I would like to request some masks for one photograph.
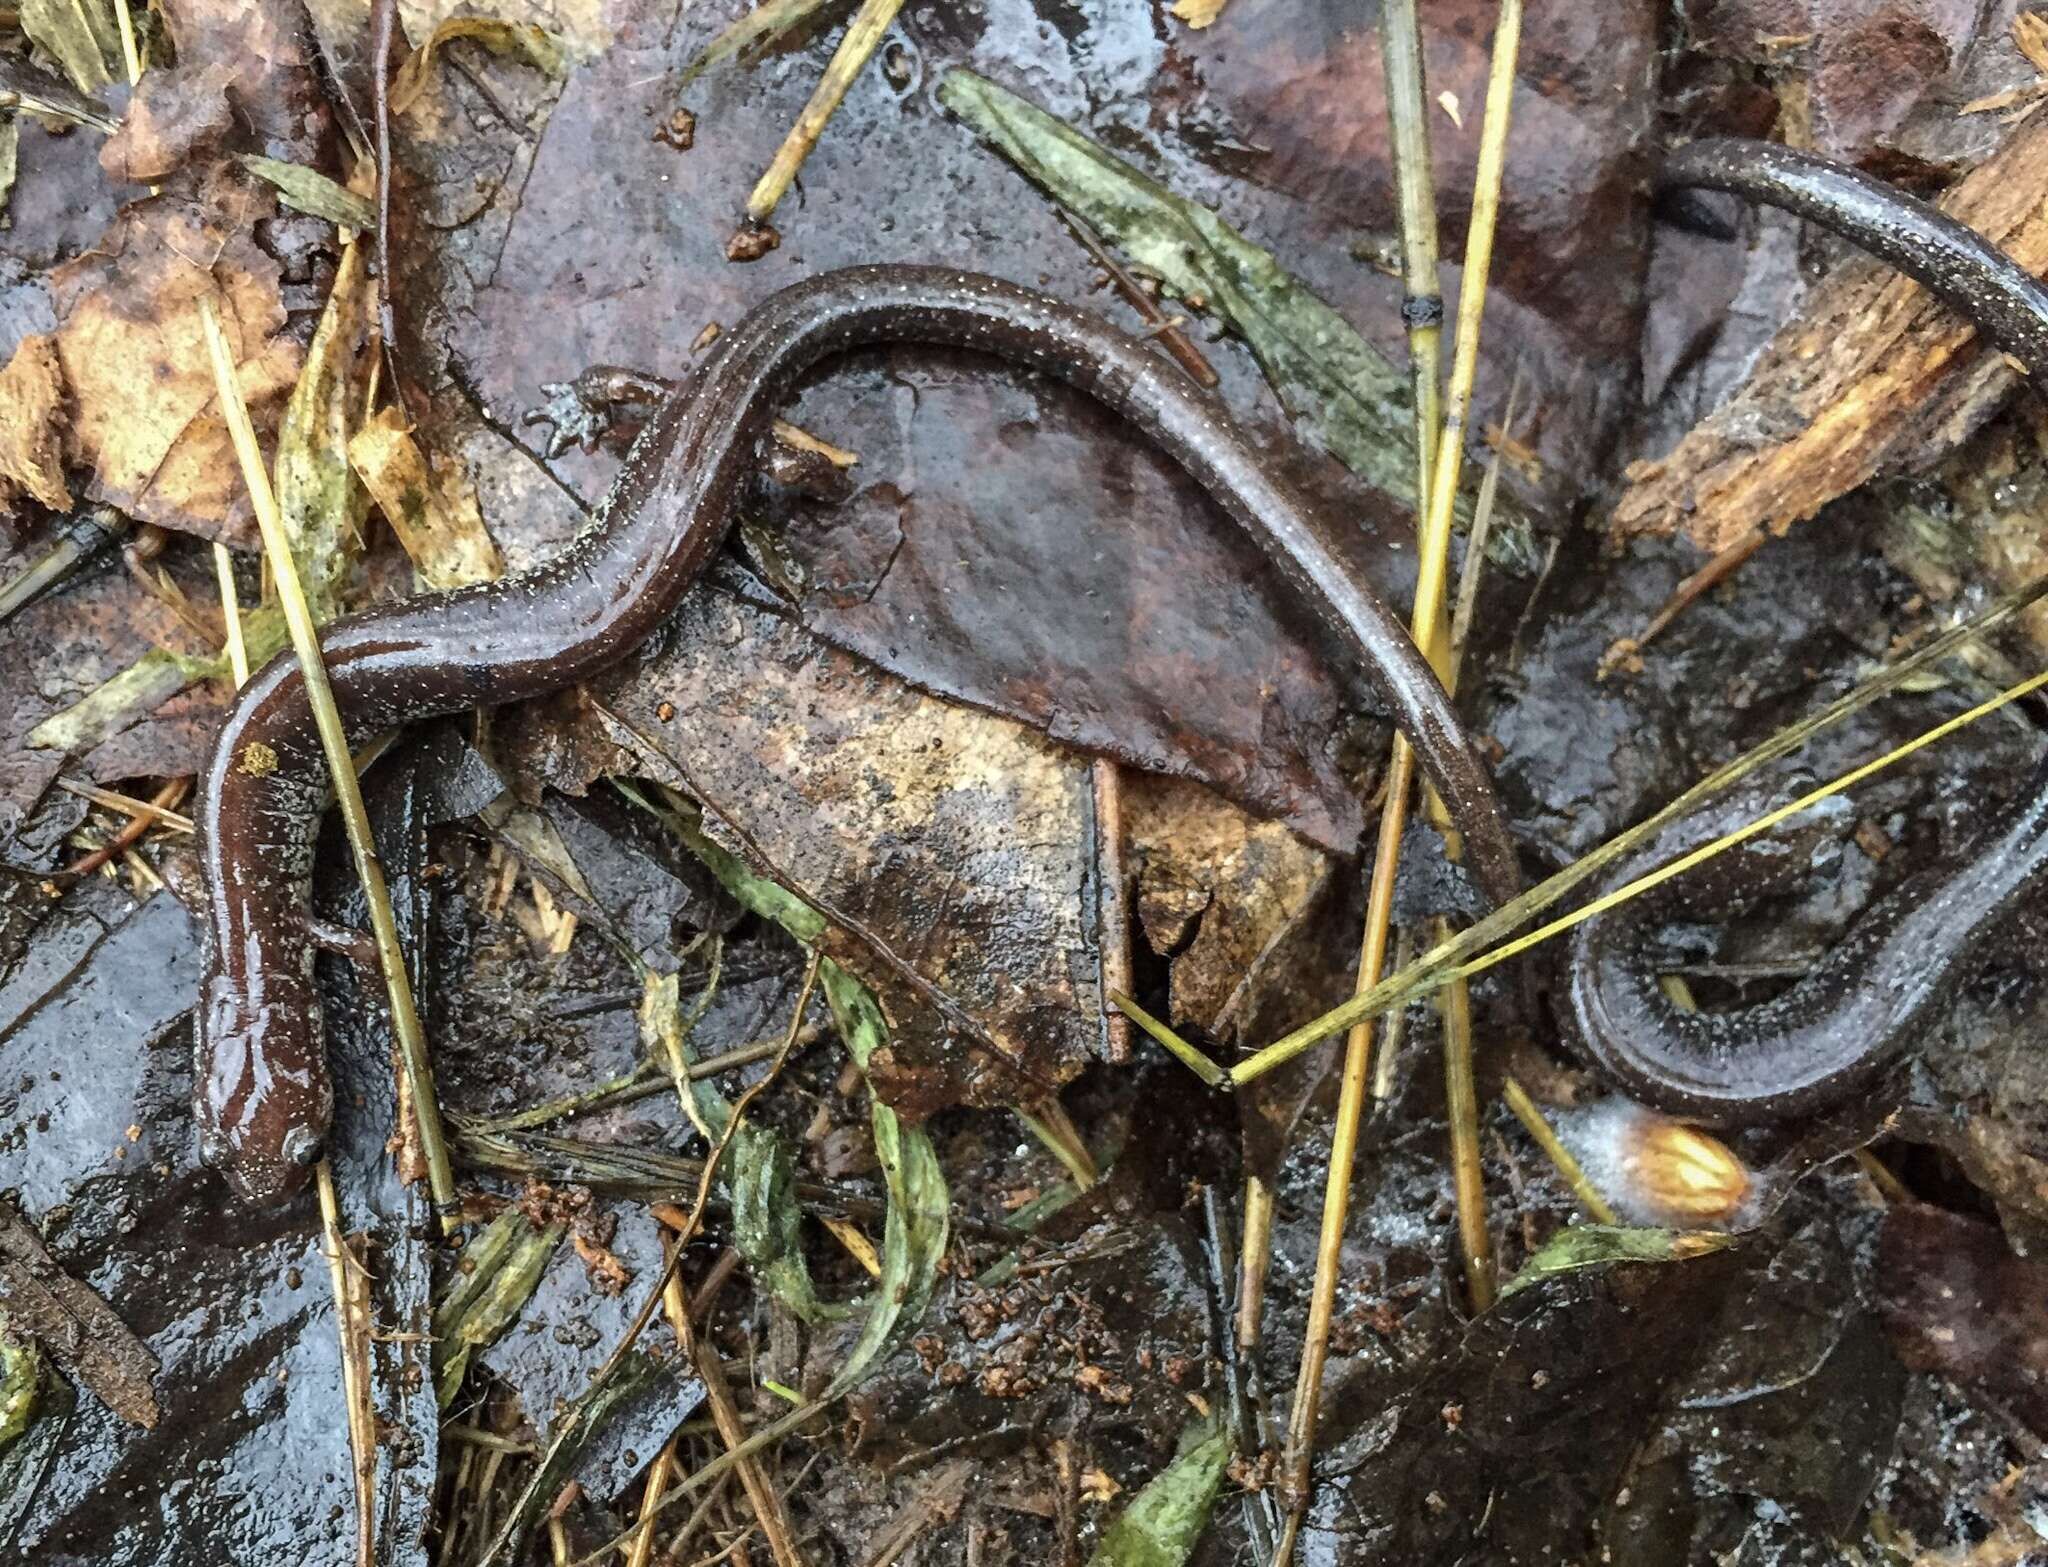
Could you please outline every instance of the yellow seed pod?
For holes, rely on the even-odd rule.
[[[1742,1160],[1722,1142],[1700,1129],[1644,1113],[1627,1130],[1622,1164],[1625,1176],[1635,1189],[1632,1194],[1643,1207],[1663,1214],[1667,1223],[1690,1226],[1725,1223],[1734,1217],[1749,1193],[1754,1180]]]

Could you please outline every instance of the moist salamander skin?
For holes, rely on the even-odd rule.
[[[1986,338],[2022,363],[2037,389],[2048,388],[2048,288],[1982,235],[1890,183],[1828,159],[1775,144],[1741,139],[1704,139],[1670,153],[1654,173],[1654,184],[1663,189],[1713,189],[1783,209],[1834,233],[1915,280],[1971,322]]]
[[[1495,905],[1519,891],[1518,863],[1484,764],[1435,677],[1391,609],[1327,547],[1305,502],[1182,371],[1130,336],[1050,296],[991,278],[942,268],[886,265],[827,272],[774,295],[724,337],[695,376],[666,401],[639,437],[590,529],[556,559],[518,578],[414,599],[336,622],[323,634],[322,654],[352,745],[389,727],[429,716],[532,698],[582,681],[626,656],[652,633],[718,549],[771,417],[801,374],[822,359],[853,347],[912,342],[979,352],[1050,375],[1096,398],[1173,456],[1262,547],[1332,630],[1356,646],[1377,696],[1409,739],[1461,832],[1476,880]],[[199,804],[209,950],[196,1026],[195,1104],[204,1155],[248,1201],[281,1202],[301,1188],[323,1144],[332,1110],[307,922],[314,840],[329,791],[297,663],[287,653],[269,663],[238,695],[203,772]]]
[[[1994,817],[1963,857],[1916,875],[1872,909],[1794,987],[1763,1005],[1729,1013],[1686,1013],[1661,992],[1641,950],[1648,910],[1635,907],[1596,917],[1577,927],[1567,953],[1557,1011],[1567,1042],[1635,1097],[1672,1112],[1721,1123],[1759,1122],[1812,1111],[1849,1094],[1933,1024],[2018,906],[2048,882],[2048,762],[2011,807]],[[1921,283],[2024,366],[2037,389],[2048,388],[2048,289],[1981,236],[1930,206],[1860,171],[1773,144],[1718,139],[1693,143],[1670,156],[1655,177],[1663,188],[1714,188],[1788,210],[1847,239]],[[1687,819],[1614,869],[1606,884],[1614,887],[1750,819],[1723,803]],[[1718,874],[1705,866],[1677,884],[1677,896],[1698,897],[1698,877],[1739,875],[1733,864]]]
[[[1744,845],[1696,868],[1657,892],[1576,926],[1568,949],[1558,1010],[1568,1041],[1633,1097],[1665,1110],[1718,1124],[1745,1124],[1812,1112],[1846,1096],[1938,1023],[1960,983],[1970,976],[2018,906],[2048,885],[2048,763],[2042,764],[2012,806],[1999,813],[1962,856],[1914,875],[1864,913],[1797,984],[1767,1002],[1734,1012],[1685,1012],[1662,991],[1644,946],[1649,926],[1659,917],[1672,918],[1680,901],[1696,908],[1722,907],[1755,890],[1759,857],[1772,851]],[[1613,867],[1606,884],[1615,887],[1756,818],[1754,800],[1720,800],[1683,819]]]

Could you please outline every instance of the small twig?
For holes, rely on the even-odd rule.
[[[114,8],[127,77],[131,86],[139,81],[144,65],[130,11],[128,0],[115,0]]]
[[[1228,1074],[1165,1023],[1152,1015],[1126,994],[1110,990],[1108,998],[1112,1004],[1158,1042],[1208,1086],[1214,1088],[1227,1084]]]
[[[1375,1055],[1370,1091],[1375,1104],[1384,1104],[1393,1098],[1396,1090],[1401,1055],[1406,1042],[1408,1019],[1407,1009],[1396,1009],[1386,1020],[1379,1048]],[[1395,933],[1394,964],[1396,972],[1404,971],[1414,960],[1415,940],[1412,928],[1404,926]]]
[[[216,541],[213,545],[213,556],[220,598],[225,648],[235,686],[239,688],[247,683],[250,671],[231,556],[225,545]]]
[[[710,933],[711,953],[708,976],[690,1010],[671,1024],[664,1018],[647,1019],[647,1009],[643,1007],[643,1030],[651,1025],[662,1045],[680,1110],[708,1138],[713,1134],[706,1128],[695,1097],[689,1087],[693,1079],[688,1058],[688,1040],[712,1003],[718,991],[723,964],[724,940],[722,934]],[[663,982],[661,989],[667,993],[669,982]],[[649,989],[650,1002],[657,991]]]
[[[1730,576],[1763,546],[1769,536],[1764,530],[1758,529],[1727,546],[1680,582],[1639,635],[1618,645],[1630,652],[1638,652],[1672,623],[1690,605]]]
[[[1911,1193],[1901,1180],[1867,1147],[1858,1147],[1852,1151],[1853,1158],[1887,1203],[1895,1205],[1909,1203],[1913,1200]]]
[[[1233,1281],[1241,1282],[1243,1274],[1231,1252],[1227,1212],[1218,1186],[1206,1183],[1201,1190],[1209,1290],[1214,1298],[1213,1350],[1223,1367],[1227,1423],[1238,1453],[1248,1459],[1264,1447],[1255,1376],[1247,1364],[1252,1358],[1235,1327],[1230,1298]],[[1255,1560],[1268,1560],[1282,1523],[1275,1498],[1269,1490],[1258,1488],[1245,1490],[1242,1515]],[[1245,1231],[1253,1230],[1248,1217]]]
[[[378,1434],[368,1358],[370,1315],[366,1274],[347,1243],[329,1159],[323,1156],[315,1163],[314,1178],[323,1229],[322,1253],[328,1265],[340,1340],[343,1389],[357,1509],[357,1567],[373,1567],[376,1557],[375,1482]],[[209,300],[202,312],[221,400],[240,414],[239,422],[231,412],[229,424],[260,521],[267,513],[275,527],[275,507],[259,457],[252,460],[253,431],[243,443],[248,417],[234,386],[233,373]],[[229,576],[224,587],[224,608],[230,629],[231,668],[237,690],[247,681],[248,669],[239,629]]]
[[[1119,765],[1108,758],[1096,758],[1092,765],[1097,871],[1097,940],[1102,988],[1106,997],[1111,992],[1129,993],[1134,989],[1129,874],[1126,862],[1122,780]],[[1107,1058],[1119,1064],[1129,1059],[1132,1043],[1129,1018],[1105,1004]]]
[[[1112,256],[1089,226],[1064,205],[1054,208],[1075,238],[1112,280],[1125,299],[1148,322],[1148,335],[1156,335],[1184,368],[1206,389],[1219,385],[1218,374],[1183,331],[1177,321],[1165,315],[1152,295]]]
[[[696,1370],[721,1439],[729,1450],[740,1449],[748,1434],[720,1357],[712,1347],[702,1343],[695,1329],[680,1273],[671,1268],[664,1294],[664,1310],[681,1349]],[[778,1567],[808,1567],[797,1546],[781,1498],[756,1457],[749,1455],[736,1460],[735,1468]],[[646,1515],[646,1537],[652,1537],[653,1512]],[[664,1486],[648,1491],[649,1504],[658,1499]]]
[[[576,1408],[581,1409],[616,1376],[639,1337],[662,1304],[690,1241],[699,1231],[722,1159],[745,1119],[746,1111],[765,1088],[776,1080],[794,1045],[817,980],[822,955],[814,951],[780,1051],[771,1069],[735,1099],[722,1131],[703,1161],[692,1203],[663,1267],[627,1327],[591,1379]],[[559,1418],[550,1436],[549,1451],[555,1451],[572,1436],[576,1421],[573,1414]],[[517,1508],[491,1545],[485,1559],[496,1557],[507,1545],[518,1514]],[[659,1512],[671,1497],[664,1497],[643,1511],[643,1518]],[[615,1545],[609,1544],[586,1560],[594,1562],[612,1553]]]
[[[80,513],[57,526],[57,537],[47,550],[19,574],[0,587],[0,624],[46,592],[54,590],[125,535],[131,526],[130,519],[109,507],[98,507]]]
[[[60,777],[56,781],[59,788],[93,803],[121,813],[148,826],[160,825],[173,831],[189,834],[196,830],[192,819],[153,801],[143,801],[118,792]]]
[[[103,846],[92,851],[76,862],[57,871],[58,876],[80,877],[93,873],[131,848],[157,824],[158,820],[153,814],[138,812]],[[191,786],[193,780],[189,776],[168,780],[148,802],[152,810],[177,806]]]
[[[131,579],[144,593],[167,609],[181,626],[206,648],[218,653],[226,642],[221,626],[211,623],[161,567],[152,570],[145,558],[130,547],[123,548],[123,564]]]
[[[1498,1280],[1486,1211],[1469,990],[1462,982],[1449,984],[1440,995],[1447,1113],[1462,1262],[1470,1305],[1475,1313],[1486,1311],[1497,1296]],[[1455,696],[1462,668],[1462,658],[1476,604],[1501,470],[1500,450],[1494,448],[1476,505],[1442,670],[1447,690]],[[1519,389],[1519,375],[1511,385],[1503,428],[1511,428]],[[1433,925],[1434,939],[1440,942],[1450,934],[1450,922],[1439,919]]]
[[[122,851],[121,860],[130,872],[135,893],[139,900],[154,892],[165,890],[165,885],[159,873],[132,847]]]
[[[871,1278],[880,1278],[882,1271],[881,1261],[872,1241],[853,1221],[845,1218],[820,1215],[820,1222],[842,1247]]]
[[[1454,683],[1460,675],[1477,604],[1478,592],[1494,517],[1502,464],[1500,448],[1496,445],[1491,452],[1475,505],[1452,618],[1447,668]],[[1519,370],[1511,382],[1501,427],[1504,433],[1512,430],[1524,381]]]
[[[675,1467],[677,1438],[671,1434],[649,1469],[642,1489],[640,1527],[627,1553],[626,1567],[649,1567],[656,1541],[654,1505],[668,1485],[670,1476]],[[557,1553],[566,1560],[566,1548]]]
[[[1441,421],[1440,361],[1443,302],[1439,284],[1439,246],[1422,43],[1416,0],[1385,0],[1381,18],[1381,39],[1402,251],[1403,315],[1407,328],[1413,392],[1418,508],[1426,513]]]
[[[1418,384],[1418,464],[1433,452],[1434,465],[1419,488],[1418,573],[1411,619],[1412,637],[1448,681],[1449,636],[1443,610],[1464,426],[1471,406],[1519,45],[1522,0],[1503,0],[1496,28],[1465,256],[1453,368],[1440,431],[1424,417],[1431,398]],[[1348,1041],[1327,1173],[1318,1255],[1289,1425],[1285,1471],[1293,1505],[1273,1567],[1288,1564],[1310,1496],[1313,1453],[1359,1133],[1371,1072],[1372,1028],[1363,1016],[1354,1023]],[[1378,985],[1391,924],[1393,891],[1415,762],[1412,748],[1397,736],[1376,847],[1357,989],[1368,994]],[[1395,134],[1414,156],[1427,156],[1416,101],[1424,90],[1415,11],[1386,12],[1387,56]],[[1435,290],[1434,222],[1422,213],[1433,201],[1427,168],[1409,168],[1401,211],[1417,228],[1403,237],[1410,298],[1425,299]],[[1397,86],[1409,99],[1398,109],[1391,94]],[[1452,994],[1444,1002],[1454,1015],[1463,1001]],[[1443,807],[1433,800],[1431,815],[1443,823]],[[1422,347],[1433,356],[1434,344],[1426,334]],[[1446,834],[1446,844],[1456,853],[1456,836]],[[1427,326],[1419,311],[1411,326]]]
[[[1255,1173],[1246,1174],[1235,1323],[1237,1345],[1249,1355],[1255,1353],[1260,1342],[1267,1281],[1270,1270],[1273,1222],[1276,1194],[1271,1184]]]
[[[671,1538],[665,1549],[665,1560],[680,1561],[682,1552],[704,1527],[711,1514],[723,1501],[732,1479],[732,1471],[728,1471],[720,1476],[690,1515]]]
[[[1029,1111],[1019,1108],[1015,1112],[1033,1134],[1059,1161],[1080,1190],[1087,1191],[1094,1186],[1099,1177],[1099,1172],[1082,1136],[1058,1098],[1053,1097],[1042,1102]]]
[[[670,1093],[673,1084],[655,1062],[644,1058],[630,1070],[593,1087],[499,1118],[465,1120],[465,1130],[482,1135],[497,1135],[533,1129],[559,1120]],[[687,1064],[688,1080],[701,1081],[743,1066],[774,1058],[781,1050],[780,1040],[762,1040]],[[824,1036],[823,1028],[808,1023],[799,1033],[796,1049],[800,1052]]]
[[[1485,1311],[1494,1301],[1498,1288],[1487,1218],[1480,1147],[1469,990],[1462,984],[1448,986],[1442,994],[1443,1048],[1446,1095],[1446,1114],[1450,1132],[1452,1173],[1458,1221],[1461,1257],[1470,1305],[1475,1313]],[[1438,934],[1448,933],[1448,921],[1436,921]]]
[[[759,227],[767,222],[816,143],[827,121],[901,9],[903,0],[864,0],[812,95],[747,201],[746,214],[749,223]]]
[[[336,1305],[337,1329],[341,1342],[341,1367],[357,1512],[357,1567],[371,1567],[376,1558],[375,1482],[378,1442],[368,1359],[369,1302],[367,1296],[367,1277],[355,1260],[343,1230],[330,1163],[324,1157],[316,1163],[315,1178],[323,1232],[322,1253],[327,1262]]]

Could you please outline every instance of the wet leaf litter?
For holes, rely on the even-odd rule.
[[[579,531],[618,461],[603,444],[550,459],[522,412],[591,362],[684,375],[776,287],[846,262],[944,259],[1041,285],[1212,369],[1220,402],[1333,522],[1342,556],[1402,604],[1415,569],[1415,471],[1379,22],[1266,0],[1171,13],[831,7],[401,17],[381,111],[364,14],[278,6],[116,5],[20,15],[0,441],[7,504],[0,774],[0,1178],[18,1215],[0,1310],[0,1529],[33,1561],[375,1560],[1270,1561],[1291,1513],[1293,1560],[1805,1559],[1826,1540],[1911,1560],[1976,1544],[2025,1559],[2038,1497],[2037,1322],[2020,1307],[1948,1321],[1924,1301],[2023,1291],[2043,1230],[2039,982],[2024,922],[1902,1070],[1839,1111],[1702,1148],[1611,1113],[1507,983],[1475,982],[1476,1106],[1447,1105],[1433,1008],[1398,1015],[1334,1259],[1317,1257],[1317,1206],[1336,1096],[1327,1052],[1222,1097],[1105,1015],[1106,976],[1225,1067],[1316,1020],[1350,995],[1387,744],[1354,662],[1176,468],[1079,395],[961,353],[864,349],[806,379],[786,417],[851,461],[839,496],[766,461],[730,547],[652,642],[566,695],[377,736],[357,760],[455,1169],[455,1207],[436,1211],[374,967],[319,960],[338,1095],[332,1209],[244,1210],[198,1161],[190,1119],[190,789],[234,670],[285,641],[199,322],[222,321],[312,619],[529,568]],[[1736,5],[1687,31],[1649,6],[1592,18],[1558,4],[1525,18],[1468,468],[1508,461],[1460,684],[1536,881],[1989,605],[2003,629],[1951,645],[1810,741],[1793,785],[1831,779],[2017,684],[2039,667],[2028,608],[2039,410],[1923,296],[1783,220],[1722,214],[1735,241],[1656,219],[1635,184],[1645,140],[1760,133],[1866,163],[1990,226],[1972,191],[2024,207],[2035,33],[1941,21],[1912,49],[1858,11],[1795,36]],[[1801,874],[1760,908],[1659,933],[1658,973],[1704,1008],[1747,1003],[1794,978],[1911,870],[1959,852],[2040,751],[2028,710],[2007,706],[1856,788],[1797,839]],[[1492,6],[1422,17],[1440,221],[1464,234],[1493,38]],[[1705,480],[1785,495],[1798,524],[1616,661],[1728,527]],[[1480,909],[1426,815],[1402,840],[1392,968]],[[1306,1489],[1279,1462],[1313,1273],[1337,1268]],[[1503,1301],[1476,1312],[1446,1122],[1468,1118]],[[1817,411],[1887,378],[1848,468],[1810,463]],[[321,919],[343,935],[370,922],[333,827],[315,876]],[[1652,1231],[1581,1221],[1639,1190],[1668,1199]],[[1740,1183],[1739,1236],[1693,1232]],[[380,113],[391,121],[388,218],[374,177]]]

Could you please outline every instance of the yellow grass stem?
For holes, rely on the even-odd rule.
[[[456,1210],[456,1192],[424,1038],[365,804],[296,566],[237,379],[234,359],[210,297],[201,300],[202,322],[223,411],[250,495],[294,651],[302,670],[309,701],[366,901],[389,998],[395,1035],[410,1097],[433,1205],[445,1224]]]

